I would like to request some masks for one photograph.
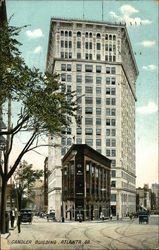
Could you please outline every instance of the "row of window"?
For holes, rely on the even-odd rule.
[[[71,59],[72,57],[72,52],[61,52],[61,59],[69,59],[67,58]],[[116,62],[116,57],[114,54],[113,56],[111,55],[107,56],[109,55],[105,55],[105,61],[108,62]],[[85,53],[85,60],[92,60],[93,58],[92,54]],[[96,60],[99,61],[101,60],[101,56],[100,54],[96,54]],[[76,56],[78,58],[76,59],[81,59],[82,57],[81,58],[81,54],[79,51]]]
[[[116,99],[114,98],[106,98],[106,105],[110,105],[115,106],[116,104]],[[93,103],[94,98],[89,96],[87,97],[85,97],[85,104],[89,105],[88,104],[92,105],[94,102]],[[101,105],[101,99],[100,97],[96,97],[96,105]],[[77,100],[76,100],[78,104],[81,104],[82,102],[82,98],[81,96],[77,96]]]
[[[106,146],[112,147],[116,147],[116,141],[115,139],[111,139],[110,141],[110,139],[106,139]],[[66,144],[70,146],[72,143],[72,139],[70,138],[64,138],[64,136],[61,140],[61,144],[63,145],[67,145]],[[85,131],[85,135],[92,135],[93,133],[93,129],[91,128],[86,128]],[[101,139],[96,139],[96,146],[101,146]],[[92,139],[86,139],[86,143],[90,140],[91,140],[92,144],[93,142],[93,140]]]
[[[110,131],[110,129],[106,129],[106,135],[109,136],[114,136],[116,135],[116,131],[115,129],[111,129]],[[85,130],[85,134],[88,135],[92,135],[93,133],[93,129],[91,128],[86,128]],[[81,135],[82,134],[82,130],[81,127],[78,127],[76,130],[77,135]],[[101,130],[100,128],[96,128],[96,135],[101,135]],[[115,145],[115,143],[116,143],[114,139],[111,139],[111,140],[112,145],[116,146]],[[107,142],[108,144],[109,142],[107,141]],[[110,139],[108,139],[109,141]],[[109,147],[109,144],[108,145]]]
[[[116,35],[109,34],[105,34],[105,40],[109,40],[107,39],[111,40],[116,41]],[[60,34],[62,35],[60,36],[71,37],[72,35],[72,31],[66,31],[68,30],[64,31],[62,30]],[[93,37],[93,33],[91,32],[85,32],[85,37],[88,38],[88,37],[91,38]],[[102,35],[99,33],[97,33],[95,34],[97,39],[100,39]],[[82,33],[79,31],[75,34],[77,34],[77,37],[81,37]]]
[[[69,74],[62,73],[61,76],[61,81],[64,82],[72,82],[72,76],[73,75]],[[112,78],[106,77],[106,80],[105,81],[107,85],[110,85],[110,83],[113,85],[115,85],[116,81],[115,78]],[[86,75],[85,78],[85,83],[93,83],[93,76],[90,76]],[[82,83],[82,75],[76,75],[76,82],[78,83]],[[96,76],[96,84],[101,84],[102,82],[102,77],[100,77]]]
[[[116,126],[116,120],[114,119],[106,119],[106,126]],[[93,118],[89,117],[85,118],[85,125],[93,125]],[[96,118],[96,125],[101,125],[101,118]]]
[[[86,64],[85,67],[85,72],[87,72],[92,73],[90,72],[102,73],[102,66],[100,65],[96,65],[96,69],[97,70],[93,71],[93,65],[89,64]],[[110,74],[116,74],[116,68],[114,67],[110,67],[108,65],[103,73]],[[71,64],[61,64],[61,71],[71,71]],[[76,71],[78,72],[82,72],[82,64],[76,64]]]
[[[105,46],[105,51],[114,52],[116,52],[116,46],[117,45],[113,44],[114,45],[106,43]],[[67,41],[61,40],[61,44],[60,42],[61,48],[72,48],[72,41]],[[93,49],[92,42],[85,42],[85,49]],[[81,49],[81,41],[77,41],[76,46],[77,49]],[[96,43],[96,48],[97,50],[101,50],[101,43]]]
[[[116,136],[116,129],[112,128],[114,129],[111,129],[107,128],[106,131],[106,136],[113,136],[111,137]],[[67,128],[63,127],[61,131],[62,134],[71,134],[71,132],[72,132],[70,127]],[[96,135],[101,135],[101,130],[102,129],[98,128],[96,130]],[[77,128],[78,133],[77,134],[79,135],[83,132],[79,132],[81,131],[80,128]],[[93,120],[87,120],[87,123],[89,122],[93,122],[91,121]],[[98,121],[102,122],[100,121],[102,120],[98,120],[97,124],[98,125],[101,125],[99,124],[98,123],[100,122]],[[86,124],[88,125],[92,125],[92,123],[91,124]]]

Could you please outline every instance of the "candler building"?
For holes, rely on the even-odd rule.
[[[61,219],[61,190],[62,186],[61,165],[61,159],[67,152],[72,144],[86,144],[105,156],[112,160],[111,179],[111,206],[112,214],[121,217],[129,213],[136,211],[136,168],[135,145],[135,107],[136,97],[135,93],[138,70],[131,45],[127,30],[126,25],[121,23],[117,24],[96,21],[78,20],[73,20],[52,18],[50,24],[50,29],[47,58],[46,70],[53,73],[58,73],[61,77],[61,81],[63,85],[62,91],[76,91],[80,108],[77,112],[77,115],[81,124],[78,126],[73,117],[68,117],[72,122],[69,128],[62,128],[62,137],[49,137],[49,143],[62,145],[59,147],[49,147],[48,162],[48,168],[51,173],[49,177],[48,190],[48,209],[55,209],[57,219]]]
[[[110,176],[111,160],[105,157],[87,145],[85,144],[74,144],[69,150],[62,160],[62,208],[63,218],[70,220],[76,220],[79,213],[82,215],[83,220],[88,220],[99,219],[102,213],[105,217],[109,217],[110,213]]]

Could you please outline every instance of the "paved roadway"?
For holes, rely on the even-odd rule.
[[[112,220],[114,221],[94,222],[71,222],[60,223],[54,222],[47,222],[46,219],[42,219],[35,216],[32,225],[28,224],[22,224],[21,229],[23,230],[18,235],[17,228],[11,232],[11,235],[8,239],[9,247],[11,250],[28,249],[35,249],[42,250],[47,249],[60,250],[58,249],[67,250],[75,249],[82,250],[87,250],[122,249],[136,249],[140,250],[143,249],[150,250],[159,249],[159,240],[158,236],[159,230],[158,224],[159,220],[159,216],[151,216],[149,224],[139,224],[137,219],[132,220],[126,219],[120,221]]]

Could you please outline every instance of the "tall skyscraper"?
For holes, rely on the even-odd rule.
[[[73,122],[68,129],[63,128],[61,137],[49,137],[49,143],[62,145],[59,147],[49,147],[48,162],[48,168],[51,172],[49,179],[48,202],[48,207],[55,210],[57,219],[60,219],[61,193],[61,159],[73,143],[80,144],[87,144],[92,147],[105,156],[112,160],[111,181],[111,208],[112,214],[121,217],[131,212],[135,212],[136,206],[136,196],[135,181],[136,177],[135,148],[135,104],[136,100],[135,91],[135,84],[138,74],[138,70],[125,24],[116,24],[101,22],[81,20],[71,20],[51,18],[46,70],[50,72],[60,74],[62,84],[62,91],[76,91],[78,101],[80,108],[77,112],[78,119],[80,124],[76,124],[75,119],[71,117],[69,119]]]

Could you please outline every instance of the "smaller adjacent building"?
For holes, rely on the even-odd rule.
[[[159,184],[157,183],[153,183],[151,188],[152,190],[152,200],[151,198],[152,202],[152,210],[156,210],[159,211]]]
[[[65,219],[72,220],[77,220],[80,213],[84,220],[88,220],[99,219],[100,215],[103,214],[105,218],[110,215],[110,178],[111,160],[102,155],[98,152],[85,144],[74,144],[65,155],[62,160],[62,215]]]
[[[145,207],[146,209],[151,210],[151,193],[152,193],[150,188],[149,188],[148,184],[144,184],[144,187],[142,188],[140,187],[136,189],[136,206],[137,212],[140,206],[142,207]]]

